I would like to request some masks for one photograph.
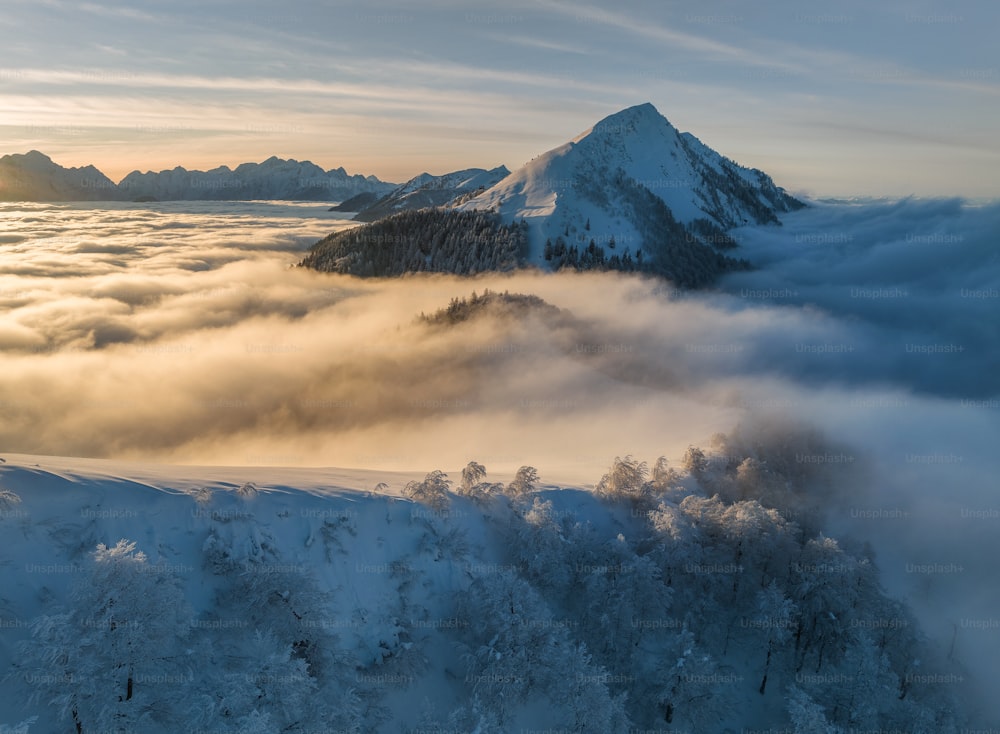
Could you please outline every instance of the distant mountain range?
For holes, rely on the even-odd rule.
[[[779,215],[804,207],[761,171],[740,166],[711,149],[689,133],[680,133],[648,102],[611,115],[569,142],[539,156],[511,174],[504,169],[462,171],[442,177],[420,176],[373,203],[358,202],[360,220],[372,222],[356,229],[335,233],[316,244],[302,265],[320,270],[381,277],[416,271],[443,271],[467,274],[500,268],[523,267],[624,270],[657,273],[685,286],[706,285],[722,272],[748,267],[747,263],[726,254],[738,247],[728,230],[744,225],[780,225]],[[435,210],[418,213],[405,210],[435,206]]]
[[[384,182],[373,176],[349,175],[342,167],[327,171],[308,161],[285,160],[273,156],[260,163],[244,163],[233,169],[223,166],[207,171],[189,171],[181,167],[158,172],[132,172],[117,184],[93,166],[66,168],[55,163],[47,156],[37,151],[0,157],[0,201],[83,201],[262,200],[342,201],[366,193],[379,198],[396,188],[395,184]]]
[[[142,173],[135,171],[126,176],[118,187],[131,198],[154,198],[158,200],[272,200],[340,201],[365,193],[383,195],[394,188],[394,184],[384,182],[373,176],[349,175],[342,167],[327,171],[308,161],[287,160],[271,157],[261,163],[244,163],[233,169],[223,166],[207,171],[188,171],[180,167],[167,171]]]

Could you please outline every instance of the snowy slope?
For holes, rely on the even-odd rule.
[[[613,114],[569,142],[537,157],[490,189],[463,204],[462,208],[495,209],[508,220],[525,218],[532,227],[532,260],[540,265],[543,241],[563,235],[570,244],[594,241],[605,248],[613,236],[617,244],[650,251],[627,190],[637,185],[661,199],[679,223],[687,225],[698,219],[707,219],[724,230],[750,223],[777,223],[777,214],[801,206],[785,194],[765,173],[736,165],[686,133],[680,133],[648,102]]]
[[[350,175],[342,168],[327,171],[308,161],[285,160],[273,156],[260,163],[244,163],[233,169],[223,166],[207,171],[189,171],[181,167],[157,172],[145,172],[133,171],[120,182],[119,186],[125,196],[131,199],[150,197],[160,201],[173,200],[278,200],[342,201],[365,192],[384,194],[394,186],[372,176]]]
[[[509,170],[503,165],[490,170],[474,168],[457,171],[437,176],[425,172],[392,190],[380,200],[360,211],[354,218],[359,221],[370,222],[403,211],[446,205],[464,197],[473,195],[494,185],[509,174]]]
[[[396,473],[333,469],[172,467],[113,461],[6,454],[0,465],[0,487],[18,499],[0,498],[0,671],[10,676],[6,690],[26,695],[0,695],[0,732],[4,724],[41,716],[32,732],[59,730],[46,706],[21,707],[41,675],[30,671],[17,645],[30,637],[30,624],[67,606],[74,587],[85,577],[91,552],[101,543],[111,547],[120,539],[131,539],[148,558],[151,573],[161,570],[179,578],[198,630],[219,630],[228,643],[253,636],[246,610],[219,601],[227,583],[206,569],[209,544],[222,544],[232,556],[234,572],[314,584],[321,594],[333,593],[330,605],[305,618],[303,630],[330,632],[350,672],[346,679],[367,708],[364,731],[397,731],[398,724],[414,725],[423,700],[433,700],[447,711],[463,704],[462,663],[452,637],[468,625],[456,616],[455,597],[475,577],[500,573],[507,568],[502,549],[488,531],[489,516],[459,497],[442,511],[400,497],[406,481],[420,477]],[[192,683],[209,661],[194,657],[181,675],[163,677],[167,683]],[[189,730],[196,715],[179,713],[189,703],[178,694],[171,731]],[[443,533],[449,525],[462,531],[457,542]]]
[[[92,165],[78,168],[66,168],[55,163],[47,156],[35,150],[25,154],[6,155],[0,159],[0,201],[83,201],[112,200],[120,198],[116,185]]]
[[[66,731],[77,715],[85,732],[357,732],[476,731],[486,734],[532,729],[618,734],[673,723],[668,730],[733,732],[795,724],[826,732],[824,710],[860,730],[892,730],[920,722],[923,731],[957,732],[962,719],[947,689],[914,684],[902,702],[898,676],[919,653],[927,674],[955,674],[921,647],[906,612],[882,596],[867,565],[822,536],[810,541],[776,512],[751,501],[728,503],[704,495],[690,476],[658,470],[647,484],[645,467],[618,461],[596,491],[546,486],[521,473],[502,493],[476,472],[466,493],[442,493],[434,472],[425,478],[419,504],[408,498],[407,474],[333,469],[167,467],[108,461],[9,455],[0,460],[0,669],[5,673],[0,726],[37,718],[29,732]],[[891,612],[896,623],[874,643],[856,630]],[[795,690],[804,711],[786,710],[786,690]],[[697,471],[726,472],[726,456]],[[841,655],[823,654],[830,638],[843,648]],[[804,628],[801,644],[790,645],[790,629]],[[808,571],[829,566],[844,569],[833,575]],[[803,662],[818,675],[798,675]]]

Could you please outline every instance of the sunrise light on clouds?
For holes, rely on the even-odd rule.
[[[611,111],[650,100],[681,130],[691,130],[738,161],[767,169],[791,190],[819,195],[994,195],[998,150],[994,133],[1000,122],[1000,64],[991,35],[999,20],[997,7],[986,1],[947,5],[907,2],[737,6],[718,0],[692,7],[640,1],[609,8],[565,2],[487,4],[458,2],[411,3],[211,3],[35,2],[13,0],[0,29],[5,52],[0,71],[0,131],[11,153],[37,148],[64,165],[95,164],[117,181],[133,169],[208,168],[280,155],[400,182],[421,172],[506,164],[510,169],[577,133]]]
[[[979,734],[1000,732],[1000,585],[1000,461],[1000,59],[996,0],[815,3],[521,0],[496,5],[452,0],[6,0],[0,25],[0,734],[373,733],[386,734],[888,732]]]

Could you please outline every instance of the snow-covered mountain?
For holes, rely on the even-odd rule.
[[[49,157],[35,149],[25,154],[12,154],[0,158],[0,201],[89,201],[115,199],[120,198],[117,185],[92,165],[75,168],[66,168],[53,162]]]
[[[476,168],[452,172],[438,177],[425,172],[397,187],[373,204],[360,211],[354,218],[359,221],[370,222],[402,211],[455,204],[490,188],[509,175],[510,171],[503,165],[489,170]]]
[[[350,274],[386,276],[428,270],[467,274],[492,270],[498,261],[510,267],[510,257],[497,257],[496,248],[510,244],[512,230],[518,235],[517,265],[553,269],[641,271],[660,275],[683,287],[709,286],[720,274],[749,268],[749,262],[724,253],[738,247],[728,230],[745,225],[781,224],[777,215],[803,207],[760,170],[743,168],[707,147],[691,134],[678,132],[651,104],[641,104],[612,115],[569,142],[540,156],[507,176],[504,169],[462,171],[443,177],[420,175],[354,217],[369,224],[350,233],[336,233],[316,244],[304,266]],[[447,210],[467,214],[475,211],[495,217],[484,232],[481,219],[448,221]],[[437,207],[439,211],[416,218],[404,216],[405,209]],[[473,228],[461,231],[463,222]]]
[[[341,167],[327,171],[309,161],[284,160],[273,156],[260,163],[244,163],[232,169],[224,165],[208,171],[189,171],[181,167],[157,172],[145,172],[133,171],[120,182],[119,187],[128,199],[152,198],[158,200],[286,200],[341,201],[369,191],[381,195],[393,189],[393,184],[383,182],[374,176],[350,175]]]
[[[727,244],[724,232],[740,225],[778,223],[778,214],[799,208],[803,205],[774,184],[771,178],[759,170],[742,167],[710,149],[689,133],[681,133],[648,102],[613,114],[567,143],[537,157],[483,193],[461,204],[462,209],[495,209],[505,220],[524,219],[530,224],[532,250],[528,262],[544,266],[544,242],[562,237],[568,246],[586,247],[592,239],[597,246],[606,247],[613,242],[634,252],[641,250],[648,256],[656,254],[653,240],[665,235],[654,226],[664,213],[651,211],[649,203],[661,202],[675,221],[706,244]]]

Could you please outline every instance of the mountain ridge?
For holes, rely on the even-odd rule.
[[[140,172],[136,170],[124,177],[118,186],[133,198],[154,198],[159,200],[295,199],[300,200],[335,201],[350,198],[362,193],[383,193],[391,189],[392,184],[381,181],[374,176],[350,175],[342,168],[326,170],[310,161],[300,161],[272,156],[259,163],[245,162],[232,169],[223,165],[207,171],[189,170],[179,166],[169,170]]]
[[[0,158],[0,201],[111,201],[269,199],[328,201],[345,200],[363,193],[373,193],[382,196],[395,188],[396,184],[381,181],[376,176],[350,175],[342,167],[326,170],[311,162],[272,156],[260,163],[244,162],[233,168],[223,165],[206,171],[188,170],[180,166],[155,172],[134,170],[116,183],[93,165],[70,168],[62,166],[40,151],[32,150],[24,154],[9,154]]]
[[[424,172],[395,188],[380,199],[362,209],[354,216],[355,221],[369,222],[404,211],[429,207],[453,205],[460,200],[477,195],[496,184],[511,173],[505,166],[501,165],[492,169],[471,168],[455,171],[437,176]]]

